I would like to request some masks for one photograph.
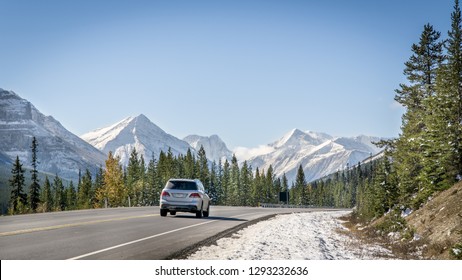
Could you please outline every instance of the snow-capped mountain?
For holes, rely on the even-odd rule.
[[[38,144],[38,150],[37,154],[39,171],[47,172],[53,174],[57,174],[63,178],[74,179],[78,177],[78,172],[87,168],[93,172],[97,168],[104,163],[106,156],[101,152],[64,128],[57,120],[50,116],[45,116],[40,112],[28,101],[23,99],[13,92],[0,89],[0,164],[10,159],[11,163],[18,155],[24,167],[30,167],[31,163],[31,143],[34,136],[36,137]]]
[[[193,148],[198,152],[202,145],[204,149],[209,160],[218,163],[220,159],[224,162],[226,160],[231,161],[233,155],[221,138],[217,135],[213,135],[209,137],[194,135],[189,135],[182,140],[186,141]]]
[[[174,155],[185,154],[190,147],[188,143],[177,138],[167,133],[153,123],[145,116],[142,114],[136,117],[128,117],[117,123],[108,127],[98,129],[82,135],[81,138],[108,155],[111,150],[115,156],[119,156],[121,165],[127,166],[133,149],[134,147],[139,155],[143,155],[146,163],[151,159],[153,154],[157,159],[161,151],[167,152],[169,147]]]
[[[81,139],[67,130],[51,116],[44,116],[31,103],[12,92],[0,89],[0,165],[11,165],[17,155],[26,168],[31,164],[30,147],[33,135],[38,139],[39,170],[72,179],[76,178],[79,170],[89,169],[93,170],[104,164],[108,152],[113,151],[116,156],[120,156],[122,165],[127,165],[133,147],[148,162],[153,154],[157,159],[161,151],[166,152],[170,148],[174,155],[185,154],[189,148],[195,153],[202,144],[210,161],[230,160],[233,154],[216,134],[209,137],[190,135],[181,140],[165,132],[142,114],[136,117],[129,117],[113,125],[84,134]],[[272,165],[276,176],[281,176],[285,173],[289,181],[294,181],[299,164],[303,166],[307,182],[311,181],[345,168],[348,164],[353,165],[381,151],[372,143],[381,139],[367,136],[349,137],[334,137],[327,134],[294,129],[277,141],[257,148],[245,153],[234,151],[241,162],[245,160],[255,169],[266,170]]]
[[[380,140],[379,138],[364,136],[360,136],[351,138],[343,137],[334,137],[324,133],[319,133],[308,131],[304,132],[297,129],[293,129],[279,140],[259,149],[265,151],[250,158],[240,158],[241,161],[246,160],[254,169],[258,168],[267,170],[271,164],[277,177],[281,177],[285,173],[290,183],[295,180],[298,167],[302,164],[305,174],[305,179],[309,182],[343,169],[348,165],[353,165],[381,151],[372,142]]]

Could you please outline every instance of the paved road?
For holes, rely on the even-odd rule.
[[[0,217],[0,259],[110,259],[163,259],[176,252],[223,231],[243,223],[262,217],[276,213],[285,213],[305,211],[316,211],[320,209],[285,209],[234,207],[215,206],[211,208],[211,216],[207,218],[197,219],[194,214],[184,213],[179,213],[175,216],[159,217],[159,207],[142,207],[87,210]]]

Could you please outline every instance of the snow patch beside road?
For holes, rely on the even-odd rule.
[[[331,211],[327,212],[293,213],[288,215],[280,215],[268,220],[250,226],[236,233],[232,237],[219,239],[216,245],[201,248],[189,257],[189,259],[209,260],[213,259],[226,260],[234,260],[238,259],[249,260],[329,260],[388,259],[393,257],[390,251],[377,245],[364,244],[348,235],[348,229],[342,226],[338,218],[351,212],[348,211]]]

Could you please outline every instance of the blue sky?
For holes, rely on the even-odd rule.
[[[446,37],[453,5],[453,0],[324,1],[57,1],[0,0],[0,87],[15,92],[30,101],[46,115],[51,115],[77,135],[112,124],[128,116],[144,114],[167,132],[181,138],[190,134],[208,135],[217,134],[232,148],[239,146],[252,147],[274,141],[293,128],[323,132],[340,136],[369,135],[390,137],[399,135],[402,111],[393,101],[394,91],[404,80],[402,73],[405,61],[409,58],[411,44],[417,42],[424,25],[429,22]]]

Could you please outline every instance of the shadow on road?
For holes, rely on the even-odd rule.
[[[173,216],[170,217],[174,218],[184,218],[188,219],[207,220],[212,220],[231,221],[239,221],[246,222],[249,220],[244,219],[228,217],[210,216],[206,218],[196,218],[195,216],[187,215],[177,215]]]

